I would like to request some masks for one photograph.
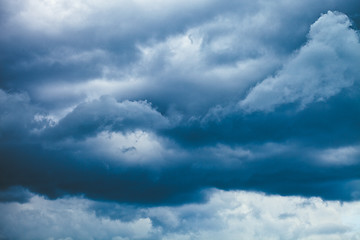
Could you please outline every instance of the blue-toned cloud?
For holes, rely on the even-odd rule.
[[[39,128],[42,128],[50,123],[50,119],[43,118],[39,117],[41,113],[45,113],[42,109],[32,104],[28,94],[22,92],[18,92],[8,93],[0,89],[0,109],[1,113],[0,120],[0,138],[3,143],[15,141],[22,141],[27,139],[28,135],[31,131],[35,131]]]
[[[207,203],[203,204],[187,204],[175,207],[142,207],[111,203],[103,203],[80,198],[65,198],[54,200],[49,200],[35,194],[28,203],[0,203],[0,208],[2,215],[0,222],[0,237],[7,239],[94,239],[98,238],[118,240],[141,239],[200,239],[224,239],[229,240],[237,238],[248,239],[355,239],[359,238],[359,215],[360,207],[358,202],[342,204],[338,202],[324,201],[318,198],[312,198],[308,199],[297,197],[267,196],[263,194],[233,191],[227,192],[217,190],[212,192]]]
[[[0,1],[0,29],[2,33],[0,39],[0,239],[192,239],[233,238],[256,239],[272,238],[289,239],[358,238],[358,213],[351,212],[360,198],[360,87],[360,47],[358,26],[360,3],[354,0],[344,1],[324,0],[316,2],[308,0],[297,2],[282,0],[270,2],[248,0],[223,2],[217,0],[189,1],[94,1]],[[343,205],[328,200],[345,201]]]
[[[140,53],[137,63],[130,63],[121,79],[96,78],[88,81],[71,82],[52,81],[29,88],[30,96],[25,93],[7,93],[2,90],[2,139],[1,149],[4,159],[1,163],[2,169],[6,169],[1,178],[2,188],[19,185],[54,198],[70,194],[83,194],[87,197],[96,199],[154,204],[171,204],[186,201],[203,201],[202,190],[208,187],[216,187],[224,189],[247,189],[287,195],[320,196],[326,199],[354,200],[359,198],[359,190],[355,183],[358,178],[357,148],[359,144],[358,121],[360,115],[358,110],[359,92],[349,87],[358,85],[356,64],[358,40],[355,30],[350,29],[349,19],[344,14],[329,12],[320,17],[310,28],[309,40],[295,55],[286,57],[273,50],[276,42],[256,43],[261,47],[249,53],[236,45],[251,47],[249,40],[244,40],[233,33],[252,32],[245,24],[263,26],[263,20],[255,18],[242,18],[226,15],[192,27],[184,33],[171,36],[160,42],[137,45]],[[277,102],[277,97],[263,103],[270,109],[259,107],[265,94],[255,94],[268,81],[283,84],[290,91],[300,91],[298,95],[288,93],[282,88],[273,89],[285,101]],[[92,55],[73,55],[65,50],[58,60],[79,61]],[[270,72],[280,67],[280,61],[285,63],[278,76],[261,81]],[[247,105],[250,111],[245,113],[236,105],[242,95],[246,97],[240,104]],[[287,69],[297,69],[296,78],[285,79]],[[298,105],[285,97],[286,94],[307,107],[298,112]],[[230,62],[220,59],[234,50],[237,54]],[[315,85],[303,84],[303,77],[311,73],[311,80]],[[259,84],[246,96],[246,89],[259,81]],[[260,96],[260,102],[250,102],[253,96]],[[315,67],[322,62],[329,63],[329,67]],[[229,23],[231,19],[243,24],[238,26]],[[322,61],[311,64],[309,59],[317,58]],[[255,70],[262,65],[266,65],[265,71]],[[334,70],[341,78],[331,78]],[[251,112],[255,109],[265,110],[262,112]],[[222,35],[213,34],[221,30]],[[307,72],[307,67],[315,70]]]
[[[18,186],[14,186],[2,191],[0,191],[0,202],[13,202],[24,203],[29,201],[34,195],[28,190]]]
[[[95,135],[102,131],[127,132],[139,129],[156,130],[160,128],[167,128],[169,125],[169,121],[158,112],[152,108],[150,104],[145,101],[140,101],[134,102],[130,101],[118,102],[113,98],[109,96],[103,96],[100,99],[85,103],[80,104],[73,110],[63,118],[53,127],[47,129],[50,135],[56,138],[64,138],[68,137],[73,138],[82,138]]]
[[[310,103],[315,101],[323,101],[339,93],[342,89],[352,87],[355,81],[359,81],[360,77],[360,72],[358,66],[360,59],[360,47],[359,36],[351,27],[350,21],[346,15],[334,12],[329,12],[320,17],[311,27],[309,34],[309,42],[297,52],[295,54],[274,77],[267,78],[252,89],[245,99],[240,102],[240,106],[247,111],[270,111],[280,105],[288,103],[299,102],[300,108],[303,108]]]

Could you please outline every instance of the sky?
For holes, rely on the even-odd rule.
[[[356,0],[305,0],[301,1],[279,0],[199,0],[193,1],[157,0],[153,1],[139,0],[0,0],[0,239],[41,239],[52,240],[107,239],[115,240],[152,239],[175,240],[202,239],[360,239],[360,2]]]

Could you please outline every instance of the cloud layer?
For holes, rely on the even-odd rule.
[[[344,14],[329,12],[322,16],[312,25],[308,36],[309,40],[285,65],[275,77],[268,78],[253,88],[246,98],[240,102],[240,106],[248,111],[256,111],[254,110],[269,111],[275,107],[287,103],[299,102],[301,109],[310,103],[316,101],[324,101],[328,98],[338,94],[342,89],[351,87],[359,79],[360,73],[357,65],[360,60],[360,46],[358,34],[354,30],[350,29],[350,21]]]
[[[99,238],[114,239],[204,239],[217,238],[233,239],[239,237],[261,239],[265,236],[284,239],[357,238],[358,227],[347,220],[340,224],[334,220],[342,217],[340,211],[348,211],[343,219],[358,219],[358,213],[350,214],[350,206],[356,207],[360,196],[360,71],[359,2],[354,0],[344,1],[323,0],[315,3],[309,0],[296,3],[285,0],[271,2],[241,0],[224,3],[216,0],[186,1],[97,1],[26,1],[0,1],[0,29],[3,33],[0,38],[0,209],[5,213],[0,219],[0,239],[24,239],[27,232],[28,238],[79,239]],[[47,229],[26,220],[18,221],[21,216],[38,219]],[[324,213],[332,220],[321,225],[319,216]],[[95,231],[87,233],[73,226],[84,226]],[[283,201],[284,207],[274,208],[274,201]],[[22,231],[14,231],[14,222],[19,222]],[[338,201],[353,201],[341,206]],[[270,203],[262,208],[260,201]],[[274,221],[282,223],[281,227],[275,226]],[[192,215],[191,211],[199,211],[199,215]],[[102,226],[107,231],[101,231],[96,226]],[[72,230],[64,234],[65,227]],[[41,211],[46,217],[41,220]]]
[[[258,193],[213,191],[207,203],[203,204],[187,204],[176,207],[136,207],[129,205],[96,202],[81,198],[64,198],[51,201],[37,195],[33,195],[28,203],[0,203],[0,208],[2,215],[0,227],[1,237],[7,239],[111,239],[115,240],[142,239],[179,239],[183,240],[192,239],[221,239],[230,240],[236,238],[255,239],[359,239],[360,235],[359,215],[360,209],[359,203],[343,203],[322,201],[318,198],[310,198],[271,196],[266,196]]]

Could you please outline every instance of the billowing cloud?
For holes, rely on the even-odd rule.
[[[0,89],[0,109],[1,113],[0,118],[0,139],[4,142],[18,140],[16,141],[21,141],[26,139],[30,131],[37,129],[49,124],[50,119],[36,117],[42,113],[42,111],[39,107],[32,105],[28,94],[21,92],[8,93]]]
[[[291,2],[286,0],[269,2],[248,0],[223,2],[216,0],[202,0],[195,3],[170,1],[81,1],[17,1],[0,1],[0,44],[0,211],[0,239],[85,239],[94,238],[117,239],[231,239],[238,238],[255,239],[274,238],[285,239],[358,238],[358,213],[348,210],[356,208],[360,197],[360,124],[360,71],[360,47],[358,25],[360,4],[357,0],[342,1],[332,0]],[[17,231],[16,223],[22,231]]]
[[[61,199],[54,201],[50,201],[38,196],[33,196],[29,202],[21,204],[17,203],[1,203],[1,211],[3,215],[1,219],[0,236],[5,239],[90,239],[98,238],[107,239],[146,239],[156,231],[150,219],[145,217],[129,222],[122,221],[119,219],[113,220],[107,217],[97,217],[94,211],[89,211],[89,207],[92,203],[84,199]]]
[[[29,89],[30,97],[25,93],[8,93],[1,91],[3,112],[2,123],[3,138],[1,147],[4,158],[1,164],[6,171],[2,176],[2,188],[20,185],[54,198],[69,194],[83,194],[87,197],[106,200],[151,203],[177,203],[190,200],[199,201],[203,199],[202,190],[208,187],[216,187],[226,189],[249,189],[287,195],[320,196],[326,199],[358,200],[358,190],[356,186],[358,164],[356,150],[359,140],[357,120],[360,116],[357,106],[359,92],[348,87],[357,85],[358,38],[345,14],[329,12],[320,17],[310,28],[309,41],[293,56],[286,57],[273,50],[275,42],[251,44],[251,38],[259,37],[256,31],[247,39],[239,38],[236,34],[252,32],[248,25],[263,27],[263,19],[238,17],[232,14],[190,27],[185,33],[172,35],[159,42],[137,44],[140,54],[137,62],[130,62],[121,80],[100,78],[77,82],[51,81]],[[82,55],[72,55],[71,51],[66,50],[44,58],[35,58],[38,63],[55,61],[53,56],[59,56],[59,63],[89,61],[100,56],[100,61],[106,53],[99,50]],[[255,81],[259,83],[240,104],[248,110],[244,112],[235,104]],[[275,71],[283,60],[284,66],[277,76],[260,81],[271,71]],[[263,93],[256,94],[268,82],[280,86]],[[290,104],[297,100],[302,106],[309,105],[302,111],[295,111],[299,108]],[[286,105],[284,109],[267,113],[279,105]],[[243,50],[257,45],[261,47],[249,52]],[[266,65],[264,72],[254,70],[261,65]],[[120,185],[120,192],[106,191]],[[94,179],[101,179],[102,184],[92,185]],[[272,13],[264,10],[264,17],[273,17]],[[261,101],[268,93],[272,101]],[[284,77],[293,73],[296,77],[289,80]],[[225,55],[229,55],[229,61],[221,60]],[[313,85],[303,82],[309,77]],[[231,20],[238,21],[240,25],[230,24]],[[268,31],[273,34],[280,26]],[[278,57],[275,61],[270,61],[273,55]],[[251,112],[259,108],[265,112]],[[151,195],[152,190],[157,192],[156,196]],[[67,180],[62,177],[71,173]],[[264,102],[266,109],[260,106]]]
[[[139,102],[124,101],[119,103],[113,98],[108,96],[104,96],[97,100],[80,104],[72,111],[59,121],[54,127],[49,129],[49,134],[55,137],[65,137],[82,138],[90,135],[90,136],[102,131],[132,131],[138,129],[153,129],[166,128],[169,124],[167,119],[158,112],[152,108],[150,104],[145,101]]]
[[[117,240],[122,239],[200,239],[223,239],[230,240],[235,238],[258,239],[270,239],[274,238],[285,239],[359,239],[359,203],[344,203],[324,201],[318,198],[312,198],[308,199],[296,197],[268,196],[256,193],[240,192],[225,192],[216,190],[212,192],[207,203],[203,204],[187,204],[176,207],[139,207],[127,205],[108,203],[106,204],[81,198],[66,198],[51,200],[35,195],[26,203],[0,203],[0,208],[2,215],[0,222],[0,236],[6,239],[89,239],[101,238]],[[12,228],[15,224],[17,228]]]
[[[344,14],[329,12],[320,17],[310,28],[309,41],[292,56],[274,51],[275,42],[260,42],[251,46],[251,40],[260,37],[256,31],[247,39],[236,36],[251,32],[250,26],[263,27],[263,18],[245,18],[230,14],[191,27],[184,33],[172,35],[159,42],[136,44],[140,54],[137,62],[131,62],[120,79],[97,78],[79,82],[53,81],[29,88],[30,97],[26,92],[14,93],[2,91],[2,152],[5,158],[1,163],[3,169],[7,169],[2,178],[2,188],[20,185],[54,198],[69,194],[83,194],[87,197],[106,200],[151,203],[177,203],[190,200],[199,201],[203,200],[202,189],[216,187],[226,189],[249,189],[287,195],[320,196],[326,199],[338,199],[347,200],[358,199],[358,189],[354,183],[358,177],[357,147],[359,140],[357,120],[360,115],[357,107],[359,92],[350,88],[358,85],[356,62],[358,58],[357,47],[359,43],[355,30],[350,28],[350,21]],[[98,50],[84,54],[74,54],[67,48],[44,58],[35,58],[37,64],[76,63],[97,58],[101,61],[108,53]],[[300,94],[290,94],[281,87],[267,90],[269,95],[274,94],[284,100],[279,102],[275,97],[263,102],[268,108],[259,107],[265,94],[256,94],[268,81]],[[240,104],[248,110],[244,112],[235,104],[254,82],[259,82]],[[109,189],[120,185],[121,192],[107,192],[100,184],[92,185],[93,179],[99,179]],[[285,62],[277,76],[261,81],[268,73],[277,69],[280,62]],[[303,84],[308,73],[315,85]],[[307,108],[299,112],[297,104],[291,105],[295,100]],[[272,12],[264,9],[263,17],[273,17]],[[273,34],[284,26],[276,26],[267,33]],[[287,81],[285,77],[292,73],[292,68],[296,77]],[[251,102],[254,96],[259,96],[259,103]],[[266,65],[263,71],[255,71],[262,65]],[[68,170],[73,173],[65,180],[62,175],[69,175]],[[229,61],[220,59],[229,54]],[[278,111],[275,106],[286,105]],[[259,108],[265,112],[251,112]],[[152,190],[157,192],[156,196],[151,195]],[[238,21],[239,25],[229,24]],[[253,51],[244,51],[250,47]]]
[[[274,77],[267,78],[252,89],[245,99],[240,102],[240,106],[247,111],[270,111],[280,105],[288,103],[299,102],[301,109],[310,103],[316,101],[323,101],[339,93],[342,89],[352,87],[355,81],[359,81],[360,77],[360,72],[358,66],[360,59],[360,44],[358,34],[352,29],[350,29],[350,21],[346,15],[334,12],[329,12],[320,17],[311,27],[309,34],[309,40],[284,66]]]

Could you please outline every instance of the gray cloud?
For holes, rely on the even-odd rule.
[[[240,102],[240,106],[248,111],[254,111],[258,110],[267,111],[271,111],[277,106],[288,103],[299,102],[301,108],[314,101],[323,101],[339,93],[342,89],[351,87],[360,77],[360,73],[358,69],[358,64],[360,61],[360,45],[358,36],[356,32],[350,28],[350,22],[346,15],[338,13],[329,12],[320,17],[311,27],[308,43],[300,49],[290,61],[273,77],[268,78],[253,88],[245,99]]]
[[[237,17],[232,14],[190,27],[185,33],[172,35],[162,41],[137,45],[140,54],[137,62],[129,65],[121,80],[102,78],[76,82],[56,81],[34,87],[28,91],[40,95],[34,98],[25,94],[9,94],[2,91],[3,105],[3,139],[1,145],[3,156],[2,169],[7,169],[2,178],[2,187],[21,185],[54,198],[69,194],[81,193],[88,197],[97,199],[156,204],[203,200],[201,190],[208,187],[216,187],[226,189],[249,189],[287,195],[320,196],[326,199],[358,200],[358,189],[352,182],[359,177],[356,171],[359,165],[353,154],[347,155],[341,160],[331,160],[328,154],[346,149],[357,148],[360,140],[357,131],[359,93],[341,82],[326,78],[327,88],[311,88],[316,92],[297,96],[298,100],[323,97],[324,101],[307,102],[307,108],[299,112],[296,105],[288,104],[270,113],[257,112],[244,114],[235,105],[248,88],[279,67],[279,62],[285,62],[285,66],[294,66],[303,58],[325,57],[309,52],[320,45],[338,57],[326,59],[329,64],[340,59],[346,71],[337,65],[333,69],[341,75],[346,84],[357,85],[355,63],[357,51],[350,51],[352,45],[345,46],[340,41],[348,41],[357,47],[358,40],[354,30],[349,29],[349,21],[345,15],[329,12],[313,24],[309,33],[310,41],[293,57],[287,57],[272,50],[276,41],[251,44],[251,40],[259,37],[256,31],[247,40],[243,40],[236,35],[250,33],[254,25],[262,29],[265,23],[260,16],[255,18]],[[67,50],[44,58],[36,58],[39,63],[62,61],[76,62],[108,55],[100,50],[79,55]],[[210,56],[231,54],[233,46],[240,42],[240,46],[261,46],[255,55],[236,47],[237,57],[219,64]],[[271,9],[264,8],[261,17],[274,17]],[[98,178],[108,188],[87,184]],[[289,90],[294,91],[302,84],[300,80],[290,84]],[[310,73],[317,76],[329,68],[319,68]],[[250,93],[249,97],[264,83],[277,77],[260,82]],[[107,190],[121,185],[121,192],[112,192]],[[270,35],[277,33],[278,27],[268,31]],[[266,65],[265,70],[256,70],[262,65]],[[240,22],[240,28],[230,22]],[[279,147],[281,151],[274,151],[270,149]],[[68,179],[63,179],[62,175],[70,175]],[[157,192],[156,196],[149,194],[153,191]]]
[[[14,203],[0,203],[0,208],[2,215],[0,222],[0,236],[6,239],[82,239],[103,238],[116,240],[121,239],[216,239],[220,237],[224,239],[244,238],[249,239],[264,239],[264,237],[282,239],[290,239],[352,238],[356,239],[359,235],[357,221],[359,216],[355,213],[360,209],[359,203],[343,203],[326,201],[316,198],[309,199],[294,197],[268,196],[256,193],[230,191],[228,192],[213,190],[209,197],[209,201],[204,204],[187,204],[175,207],[145,207],[97,202],[79,198],[65,198],[54,200],[49,200],[37,195],[33,196],[29,202],[20,204]],[[126,219],[128,215],[132,215],[132,219]]]
[[[1,113],[0,118],[0,139],[2,142],[13,141],[23,141],[27,139],[31,131],[36,129],[41,128],[45,125],[49,124],[49,119],[36,118],[37,114],[41,114],[45,112],[40,108],[32,104],[28,94],[23,92],[13,93],[8,93],[0,89],[0,109]]]
[[[357,237],[358,226],[350,223],[357,215],[346,214],[348,222],[338,223],[342,211],[349,212],[360,198],[360,174],[359,150],[360,142],[359,39],[357,27],[360,3],[354,0],[344,1],[323,0],[319,1],[230,1],[225,4],[216,0],[191,2],[161,1],[150,2],[139,0],[129,1],[33,1],[0,1],[0,30],[4,33],[0,37],[0,208],[0,239],[28,239],[87,239],[91,238],[120,239],[232,239],[242,237],[248,239],[262,239],[266,236],[282,239],[307,238]],[[315,212],[316,216],[331,215],[331,222],[323,223],[321,217],[309,218]],[[251,191],[283,196],[267,196],[248,193]],[[208,189],[224,189],[230,192],[216,190],[211,196]],[[345,201],[344,205],[326,200]],[[248,192],[234,193],[229,190],[243,190]],[[263,201],[271,203],[262,208]],[[305,225],[306,220],[315,226]],[[16,224],[24,231],[17,231]]]
[[[146,129],[155,130],[161,128],[167,128],[169,125],[169,121],[158,112],[152,108],[150,104],[145,101],[132,102],[130,101],[118,102],[113,98],[109,96],[104,96],[99,99],[91,102],[79,104],[76,108],[59,121],[54,127],[47,129],[49,131],[44,134],[48,134],[57,138],[67,137],[80,138],[95,135],[102,131],[132,131],[138,129]]]
[[[29,191],[28,190],[18,186],[13,186],[3,191],[0,191],[0,202],[15,202],[24,203],[29,201],[34,195]]]

